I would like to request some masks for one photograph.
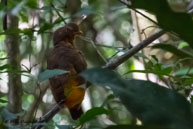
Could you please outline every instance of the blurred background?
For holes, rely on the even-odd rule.
[[[109,60],[120,56],[143,40],[159,30],[158,26],[129,8],[118,0],[21,0],[15,0],[13,1],[8,1],[8,5],[7,8],[0,6],[0,24],[3,25],[3,18],[5,15],[6,11],[16,16],[18,23],[18,30],[12,33],[18,33],[18,50],[17,52],[20,71],[16,71],[17,75],[21,76],[22,96],[22,115],[24,120],[29,121],[40,117],[50,110],[55,104],[53,97],[50,90],[48,81],[38,82],[37,77],[39,73],[45,70],[47,66],[46,63],[47,55],[53,47],[52,36],[54,31],[60,27],[63,27],[67,23],[75,21],[83,15],[87,15],[87,18],[81,23],[80,27],[84,34],[76,38],[76,45],[84,54],[89,68],[100,66],[104,66]],[[161,43],[169,43],[180,49],[183,49],[189,52],[188,44],[169,32],[153,42],[153,43],[119,66],[116,70],[123,78],[128,79],[133,78],[152,81],[163,85],[167,87],[170,82],[162,80],[156,74],[145,72],[128,72],[131,70],[144,70],[152,62],[160,65],[164,67],[175,64],[181,58],[172,53],[159,49],[153,49],[152,46]],[[111,112],[107,115],[101,115],[87,123],[87,128],[99,128],[114,124],[129,124],[137,122],[122,104],[119,99],[115,98],[111,90],[105,89],[100,87],[94,86],[89,87],[82,105],[85,112],[91,108],[103,106]],[[7,30],[4,34],[3,26],[0,26],[0,94],[1,100],[0,107],[4,107],[7,105],[8,97],[8,72],[9,66],[6,65],[9,58],[7,55],[8,51],[6,48],[6,34],[11,32]],[[54,116],[52,120],[48,124],[49,129],[56,125],[76,125],[77,121],[72,120],[67,109],[62,109],[59,113]],[[186,0],[168,0],[171,8],[177,12],[186,12],[190,1]],[[156,20],[155,16],[143,10],[137,10],[155,21]],[[186,59],[186,63],[182,62],[180,65],[189,67],[193,63]],[[176,82],[176,89],[179,89],[177,80],[169,80],[175,82]],[[184,93],[187,98],[190,94],[190,89],[188,94]]]

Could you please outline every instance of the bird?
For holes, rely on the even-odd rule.
[[[47,61],[47,69],[61,69],[67,71],[68,71],[68,73],[60,75],[55,76],[49,79],[49,80],[51,87],[51,91],[53,95],[55,100],[58,104],[62,101],[64,101],[64,105],[69,109],[71,115],[74,120],[78,119],[83,113],[81,106],[81,104],[84,98],[85,92],[86,89],[80,85],[86,84],[86,83],[85,79],[80,76],[79,73],[85,70],[87,67],[86,61],[84,56],[82,52],[77,48],[76,48],[74,43],[76,36],[82,34],[82,32],[79,28],[79,26],[75,23],[69,23],[65,25],[65,26],[58,29],[54,32],[53,37],[53,46],[54,46],[53,50],[49,53]]]

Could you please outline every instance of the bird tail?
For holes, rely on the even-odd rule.
[[[83,111],[81,107],[76,107],[69,109],[69,110],[73,120],[77,120],[83,113]]]

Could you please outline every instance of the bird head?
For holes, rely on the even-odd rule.
[[[54,32],[53,40],[54,42],[54,46],[58,45],[61,41],[68,43],[74,44],[73,43],[73,42],[76,36],[82,34],[82,31],[80,31],[79,26],[77,24],[73,23],[69,23],[65,25],[65,26],[58,29]]]

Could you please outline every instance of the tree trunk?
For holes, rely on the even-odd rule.
[[[9,88],[8,93],[8,105],[7,107],[9,111],[13,113],[17,113],[21,112],[22,108],[21,107],[22,88],[21,79],[21,75],[14,72],[13,74],[13,71],[17,71],[20,70],[20,65],[19,52],[18,33],[13,34],[7,35],[6,36],[5,44],[6,46],[8,59],[8,63],[11,67],[12,68],[11,73],[8,73],[9,82],[8,83]],[[8,14],[7,17],[7,24],[8,30],[10,30],[18,28],[18,19],[17,17],[10,14]]]

